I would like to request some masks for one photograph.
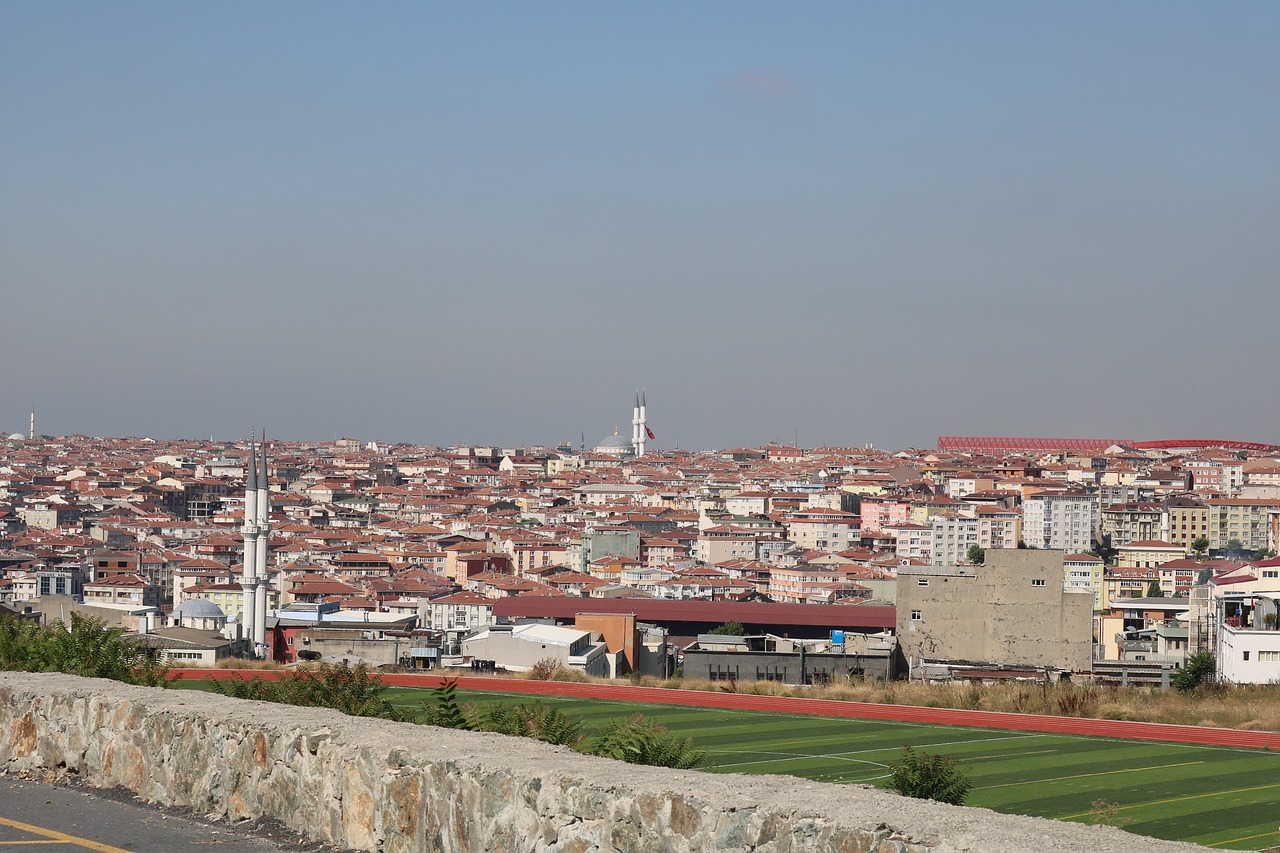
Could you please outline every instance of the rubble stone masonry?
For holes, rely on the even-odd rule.
[[[1204,848],[1137,837],[1108,827],[1088,827],[913,800],[870,788],[816,783],[790,777],[725,775],[632,766],[522,739],[347,717],[336,712],[238,700],[197,692],[151,689],[54,674],[0,673],[0,772],[64,769],[91,786],[127,788],[149,801],[231,819],[272,818],[313,839],[350,849],[396,853],[568,853],[721,851],[879,853],[1050,851],[1190,851]]]

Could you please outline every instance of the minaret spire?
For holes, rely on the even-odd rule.
[[[28,440],[34,440],[35,436],[35,418],[36,414],[34,404],[31,409],[29,432]]]
[[[257,482],[256,521],[257,536],[256,547],[254,591],[254,633],[253,638],[257,654],[261,657],[267,656],[265,629],[267,602],[269,535],[270,529],[269,512],[270,508],[267,442],[264,427],[259,450]]]
[[[251,430],[251,439],[246,450],[246,486],[244,508],[244,519],[241,531],[243,538],[243,562],[241,579],[242,593],[242,608],[240,620],[242,638],[253,643],[255,610],[254,586],[257,574],[256,568],[257,550],[258,489],[255,444],[254,438],[257,431]]]
[[[640,428],[637,434],[640,438],[640,442],[639,451],[636,452],[636,456],[644,456],[644,443],[649,439],[649,412],[644,400],[644,388],[640,388]]]

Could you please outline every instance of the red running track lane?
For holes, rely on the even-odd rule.
[[[979,711],[813,699],[603,684],[524,680],[490,677],[458,676],[456,685],[463,690],[498,692],[768,712],[1077,735],[1234,747],[1280,749],[1280,733],[1166,724]],[[239,677],[278,680],[286,672],[271,670],[174,669],[169,671],[171,680],[216,680]],[[381,674],[383,682],[392,686],[434,688],[453,678],[435,675]]]

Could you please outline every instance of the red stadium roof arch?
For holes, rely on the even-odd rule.
[[[1280,445],[1215,439],[1176,439],[1141,441],[1125,439],[1051,438],[976,436],[939,436],[938,451],[990,454],[1037,453],[1060,451],[1101,452],[1114,445],[1121,445],[1143,450],[1192,450],[1216,448],[1272,453],[1280,451]]]

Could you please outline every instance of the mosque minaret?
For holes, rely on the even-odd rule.
[[[241,530],[244,542],[243,570],[241,580],[243,593],[241,622],[242,636],[253,644],[253,653],[259,657],[265,656],[266,650],[265,626],[267,605],[269,522],[269,488],[267,450],[264,432],[260,450],[251,438],[247,454],[244,523]]]

